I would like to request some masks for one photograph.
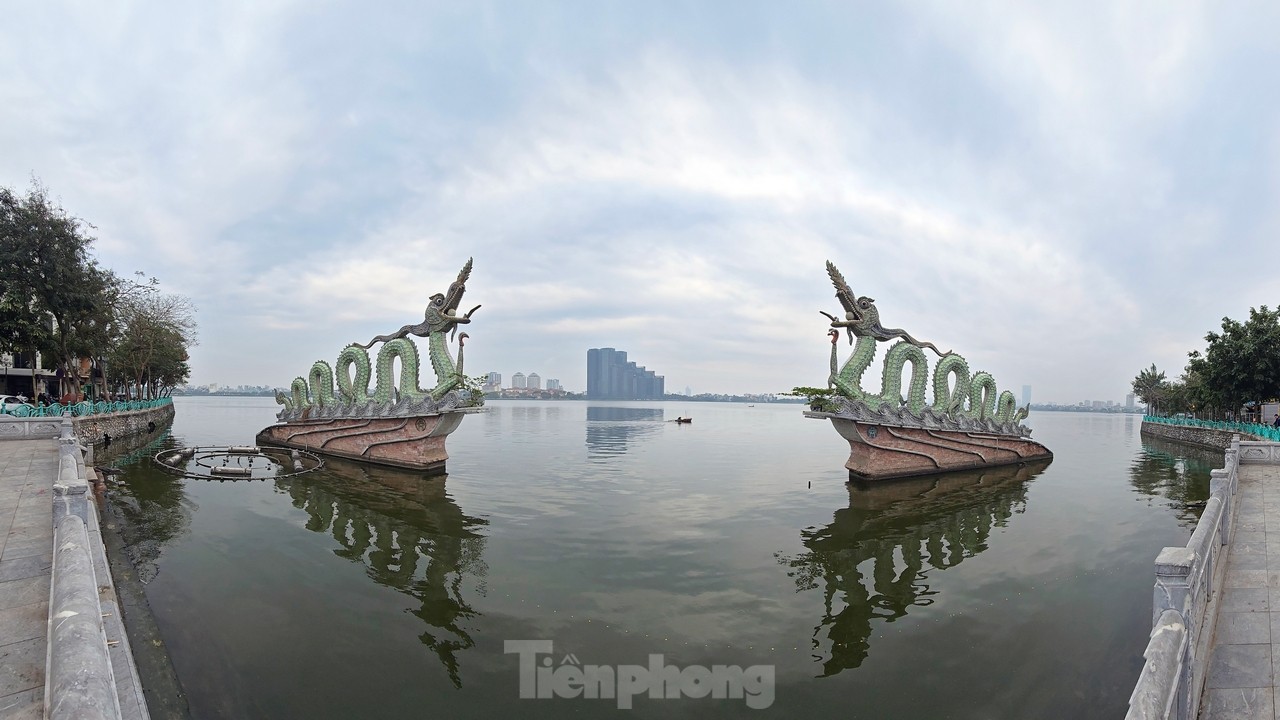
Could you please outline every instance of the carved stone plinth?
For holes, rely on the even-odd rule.
[[[443,473],[448,456],[445,447],[445,438],[458,427],[464,415],[482,408],[465,408],[437,415],[394,418],[334,418],[296,421],[273,425],[262,430],[256,438],[259,444],[298,448],[320,454],[432,473]]]
[[[860,480],[878,480],[1015,464],[1052,459],[1052,453],[1042,445],[1026,437],[969,432],[962,432],[868,424],[825,413],[805,413],[811,417],[828,417],[839,433],[849,442],[851,450],[846,466],[852,478]]]

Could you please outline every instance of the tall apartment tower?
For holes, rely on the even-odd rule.
[[[522,372],[517,372],[512,377],[512,383],[511,387],[515,389],[526,389],[526,377]]]
[[[634,400],[662,399],[665,394],[665,378],[627,359],[627,353],[613,348],[594,348],[587,351],[587,399],[611,399]]]
[[[530,373],[527,377],[527,387],[530,389],[541,389],[541,377],[536,373]]]

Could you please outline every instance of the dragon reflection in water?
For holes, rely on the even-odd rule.
[[[456,688],[461,686],[458,654],[475,645],[468,628],[480,616],[463,595],[465,580],[474,579],[479,593],[484,594],[487,566],[483,559],[485,539],[481,531],[488,521],[468,516],[446,495],[444,478],[330,459],[322,472],[310,474],[304,482],[285,479],[275,481],[309,517],[306,529],[330,534],[339,547],[337,555],[364,565],[368,576],[377,583],[397,590],[412,598],[418,607],[410,611],[427,626],[418,639],[436,654]]]
[[[802,531],[802,542],[807,550],[795,556],[775,555],[796,583],[797,593],[821,588],[824,612],[813,633],[815,651],[827,643],[830,654],[822,660],[821,678],[860,666],[869,654],[873,620],[892,621],[906,615],[911,607],[932,605],[935,593],[928,585],[929,569],[945,570],[986,549],[991,532],[1025,509],[1027,482],[1043,471],[1047,462],[891,482],[867,488],[850,484],[850,506],[836,511],[831,524]]]

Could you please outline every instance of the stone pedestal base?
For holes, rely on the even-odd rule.
[[[320,454],[432,473],[443,473],[448,456],[445,449],[446,436],[457,429],[466,411],[427,416],[400,418],[348,418],[294,421],[264,428],[257,436],[256,443],[302,449]]]
[[[877,480],[1024,463],[1031,461],[1052,459],[1052,453],[1042,445],[1028,438],[981,433],[946,431],[868,424],[837,417],[830,417],[833,426],[850,443],[851,453],[846,465],[851,477],[858,480]]]

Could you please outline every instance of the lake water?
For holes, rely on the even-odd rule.
[[[1141,439],[1139,416],[1034,412],[1028,424],[1057,457],[1050,465],[861,488],[846,484],[848,446],[827,422],[803,418],[800,405],[494,401],[451,436],[445,479],[331,461],[321,471],[275,481],[216,482],[174,478],[151,465],[155,444],[126,456],[118,446],[97,459],[126,469],[108,494],[194,717],[630,717],[1079,718],[1123,715],[1139,669],[1150,626],[1153,560],[1163,546],[1185,544],[1221,454]],[[520,656],[503,652],[510,640],[552,640],[554,667],[562,665],[645,666],[659,653],[667,665],[773,668],[772,704],[755,711],[746,698],[652,699],[642,694],[626,712],[616,699],[521,699]],[[271,398],[176,398],[177,419],[162,445],[248,444],[279,408]]]

